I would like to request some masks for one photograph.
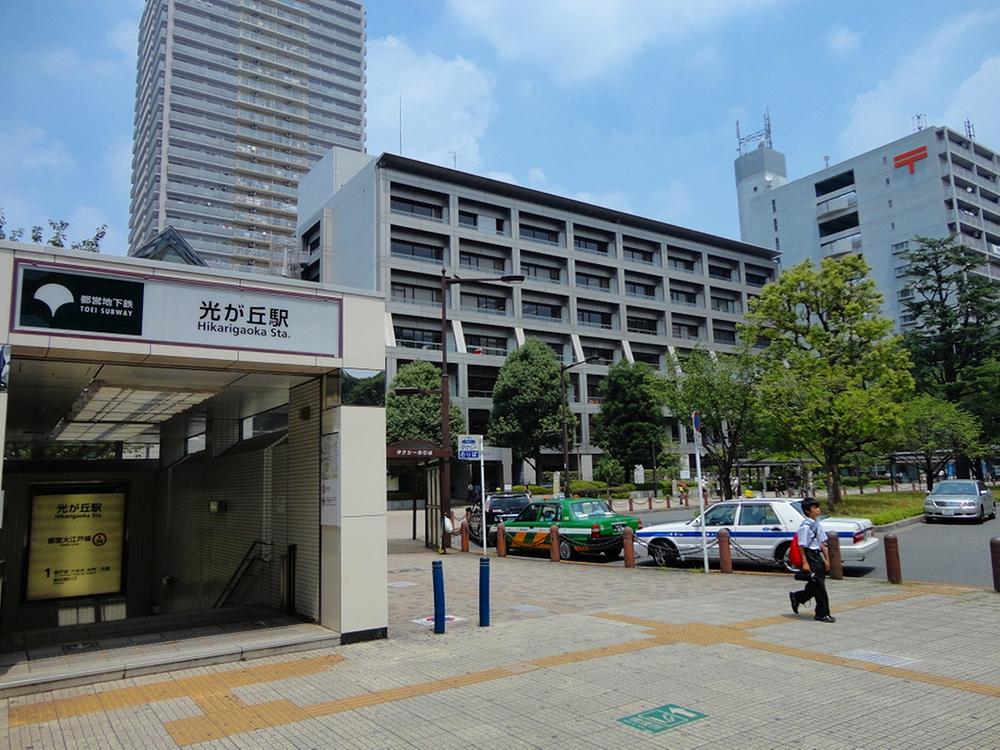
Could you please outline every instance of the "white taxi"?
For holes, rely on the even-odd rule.
[[[713,559],[718,559],[717,535],[723,528],[729,532],[733,560],[778,563],[788,566],[787,559],[791,541],[804,518],[801,508],[802,498],[750,498],[739,501],[725,501],[713,505],[704,512],[705,533],[708,543],[708,556]],[[636,559],[651,558],[659,566],[682,559],[701,558],[702,516],[687,521],[663,523],[642,528],[635,534]],[[840,543],[843,563],[861,563],[878,545],[871,520],[861,518],[821,517],[820,522],[829,535],[836,534]]]

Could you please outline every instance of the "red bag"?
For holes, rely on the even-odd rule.
[[[798,543],[797,532],[793,537],[791,545],[789,549],[788,557],[788,561],[790,565],[796,568],[801,568],[803,562],[801,549]]]

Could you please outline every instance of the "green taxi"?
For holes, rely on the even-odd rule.
[[[560,499],[537,500],[526,506],[514,520],[505,522],[507,550],[550,550],[550,527],[553,523],[559,527],[559,555],[561,559],[569,559],[579,553],[603,554],[610,559],[616,559],[623,550],[623,535],[626,525],[635,531],[642,526],[637,517],[616,514],[602,499],[573,497]]]

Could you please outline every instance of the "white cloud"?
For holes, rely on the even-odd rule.
[[[485,134],[496,109],[493,75],[460,56],[449,59],[413,50],[402,40],[392,36],[369,42],[367,58],[367,99],[368,149],[369,153],[397,152],[399,139],[399,101],[402,96],[402,143],[404,155],[451,167],[455,162],[460,170],[475,171],[481,167],[479,143]]]
[[[609,208],[627,213],[636,213],[632,206],[632,197],[625,193],[620,191],[612,191],[603,193],[585,192],[579,192],[572,196],[575,199],[593,205]]]
[[[968,117],[973,123],[976,130],[976,138],[986,143],[993,144],[1000,142],[1000,124],[996,115],[1000,110],[1000,55],[984,60],[977,71],[963,81],[958,87],[953,97],[946,107],[942,122],[953,127],[959,127]]]
[[[597,78],[625,64],[638,55],[650,44],[665,39],[680,39],[722,23],[732,17],[774,4],[781,0],[700,0],[696,2],[665,2],[659,0],[490,0],[449,0],[449,5],[457,18],[489,40],[502,58],[540,65],[561,81],[575,83]]]
[[[541,188],[547,184],[547,176],[543,169],[539,167],[534,167],[528,170],[528,184],[535,188]]]
[[[105,34],[106,41],[111,50],[129,59],[136,59],[137,53],[139,28],[138,20],[121,20]]]
[[[488,178],[516,185],[521,184],[511,173],[499,171],[489,171],[484,175]]]
[[[823,36],[824,42],[831,53],[839,57],[845,57],[852,53],[858,48],[862,36],[861,32],[855,31],[851,29],[843,23],[837,23],[826,31]]]
[[[947,105],[936,92],[951,90],[950,85],[935,85],[944,72],[953,81],[957,54],[962,52],[961,43],[968,33],[982,30],[988,24],[1000,18],[1000,12],[972,13],[958,18],[941,28],[929,40],[915,40],[913,53],[900,59],[892,71],[871,90],[858,96],[851,106],[850,121],[839,138],[842,156],[854,155],[903,136],[912,131],[912,116],[917,113],[930,115],[929,123],[940,123]],[[990,88],[982,77],[972,76],[969,81],[977,90]],[[988,116],[995,117],[995,110]]]
[[[650,197],[649,216],[670,223],[684,225],[686,220],[690,215],[695,204],[691,190],[684,181],[678,178],[671,178],[665,189],[654,192]]]
[[[63,171],[73,169],[75,162],[68,149],[59,141],[50,138],[41,127],[23,124],[0,125],[0,173],[16,174],[23,177],[25,172],[36,170],[46,170]]]
[[[112,186],[116,192],[127,195],[131,186],[132,139],[123,139],[112,144],[105,153],[104,160],[104,165],[110,178]]]

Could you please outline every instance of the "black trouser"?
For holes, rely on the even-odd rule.
[[[813,598],[816,600],[815,613],[815,618],[823,618],[830,614],[828,595],[825,586],[826,568],[822,555],[819,550],[805,549],[804,552],[810,568],[811,576],[804,589],[793,594],[800,605]]]

